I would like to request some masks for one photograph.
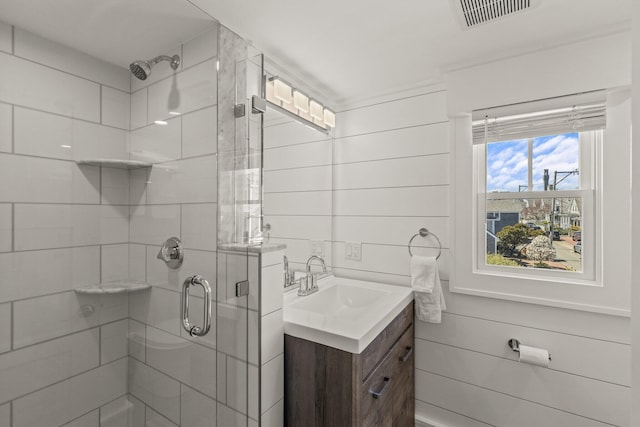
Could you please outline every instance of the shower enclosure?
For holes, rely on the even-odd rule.
[[[261,381],[258,345],[259,306],[250,301],[249,268],[262,265],[255,259],[255,245],[261,244],[261,116],[251,112],[251,96],[261,94],[261,60],[242,39],[186,1],[155,1],[142,8],[130,2],[105,7],[99,2],[79,2],[77,10],[41,10],[55,23],[57,12],[64,22],[39,30],[17,2],[0,21],[0,186],[0,427],[26,427],[259,426],[262,412],[258,388]],[[164,19],[173,21],[160,32],[149,22]],[[211,284],[210,305],[205,302],[204,283]],[[127,39],[128,59],[117,56]],[[245,115],[234,114],[235,105],[245,105]],[[160,247],[168,238],[175,238],[163,253]],[[212,326],[206,334],[203,326],[208,320]]]

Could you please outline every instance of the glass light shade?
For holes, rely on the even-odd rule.
[[[295,107],[299,110],[303,112],[308,112],[309,110],[309,100],[308,96],[297,90],[293,90],[293,103]]]
[[[288,104],[292,103],[292,92],[291,94],[292,89],[289,85],[277,79],[274,79],[274,96],[283,102]]]
[[[274,103],[279,104],[279,100],[275,98],[274,87],[274,82],[269,80],[267,80],[266,85],[266,99]]]
[[[335,127],[335,121],[336,117],[334,112],[327,109],[324,109],[324,123],[329,126],[334,127]]]
[[[323,110],[323,106],[315,101],[311,100],[309,106],[310,106],[310,110],[309,112],[312,117],[319,120],[324,120]]]

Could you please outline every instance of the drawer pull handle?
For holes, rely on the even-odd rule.
[[[381,390],[377,392],[371,389],[370,387],[369,392],[373,397],[375,399],[380,399],[387,389],[389,385],[391,380],[389,377],[385,377],[384,380],[384,384]]]
[[[413,349],[411,346],[407,346],[406,349],[407,351],[405,355],[399,358],[400,361],[404,363],[405,362],[409,359],[413,351]]]

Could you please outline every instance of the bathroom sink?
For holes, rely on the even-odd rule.
[[[353,353],[360,354],[373,340],[413,299],[413,294],[411,288],[328,276],[319,281],[319,292],[306,296],[298,296],[296,290],[291,291],[285,295],[284,308],[285,334],[305,339]]]
[[[295,309],[308,311],[317,313],[321,315],[347,317],[356,315],[385,296],[392,292],[388,290],[373,289],[357,286],[352,286],[341,284],[328,287],[321,292],[310,295],[310,298],[300,298],[290,306]]]

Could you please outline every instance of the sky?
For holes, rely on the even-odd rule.
[[[527,139],[503,142],[489,143],[487,147],[487,191],[518,191],[521,184],[523,187],[524,192],[528,182],[528,156]],[[562,172],[571,171],[579,168],[579,146],[577,133],[533,138],[533,191],[544,191],[543,173],[545,168],[549,170],[549,183],[553,185],[554,171]],[[558,185],[558,189],[566,190],[579,188],[579,175],[571,174]],[[567,175],[558,173],[558,182]]]

